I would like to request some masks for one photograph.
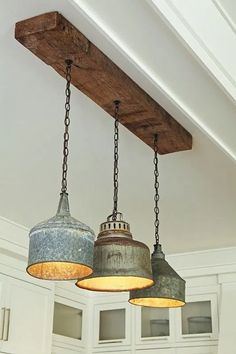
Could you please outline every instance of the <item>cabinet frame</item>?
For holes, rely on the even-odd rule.
[[[6,281],[7,277],[4,275],[0,273],[0,352],[3,348],[4,343],[3,338],[3,334],[5,322],[5,318],[6,300],[6,293],[3,288],[3,285]]]
[[[24,327],[20,325],[25,312],[27,312],[25,317],[29,324],[30,319],[30,325],[35,326],[39,325],[37,322],[35,325],[35,318],[29,318],[31,314],[30,309],[27,313],[28,306],[31,306],[33,310],[37,308],[39,298],[35,299],[32,295],[40,296],[40,300],[44,307],[40,313],[43,315],[40,331],[42,330],[42,337],[40,338],[40,342],[26,342],[31,347],[24,348],[24,352],[32,351],[35,346],[40,344],[40,349],[38,346],[38,350],[41,353],[49,354],[49,350],[51,353],[51,331],[53,307],[53,292],[46,288],[35,285],[21,279],[16,278],[0,273],[0,309],[5,308],[5,323],[4,327],[5,337],[0,342],[0,352],[7,353],[16,353],[23,349],[21,345],[25,343],[27,336],[24,336]],[[16,301],[20,299],[14,295],[18,293],[19,289],[24,292],[24,299],[27,304],[24,303],[23,307]],[[20,349],[17,340],[21,337],[20,345]],[[38,329],[36,327],[36,332],[38,333]],[[33,297],[34,302],[31,301]]]
[[[55,302],[71,307],[75,308],[79,310],[82,310],[82,324],[81,335],[81,339],[77,339],[53,333],[52,338],[53,336],[53,346],[56,347],[61,347],[65,349],[74,350],[82,348],[84,348],[86,344],[86,317],[87,319],[86,312],[86,306],[85,304],[65,297],[60,295],[55,295],[54,301],[54,305],[55,307]]]
[[[186,303],[210,301],[211,311],[212,329],[212,333],[187,334],[182,334],[182,319],[181,308],[176,309],[176,319],[175,317],[176,323],[176,342],[190,342],[194,341],[196,342],[209,340],[207,341],[217,340],[218,338],[218,298],[217,293],[213,292],[215,293],[199,294],[190,294],[186,296]]]
[[[122,347],[131,345],[131,308],[129,303],[125,302],[109,302],[111,303],[102,304],[98,304],[94,305],[94,325],[93,330],[94,346],[95,348],[99,348],[103,347],[104,349],[107,348],[117,346],[115,347],[120,346]],[[125,338],[123,339],[117,339],[101,340],[99,339],[100,317],[100,312],[103,311],[115,310],[119,310],[120,309],[124,309],[125,311]]]
[[[140,306],[135,306],[135,341],[136,345],[144,347],[143,346],[143,345],[147,344],[154,344],[161,348],[162,347],[173,342],[174,340],[175,331],[174,326],[174,314],[172,310],[173,309],[168,309],[169,311],[169,331],[170,335],[168,336],[145,337],[142,337],[142,307]]]

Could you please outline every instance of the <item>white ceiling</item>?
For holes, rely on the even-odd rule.
[[[227,20],[229,24],[233,29],[235,32],[236,28],[236,2],[232,0],[212,0],[221,12],[223,16]]]
[[[187,23],[194,18],[199,39],[205,33],[199,31],[207,20],[201,17],[202,25],[197,27],[204,2],[218,10],[222,23],[228,26],[225,15],[211,0],[196,1],[195,17],[189,9],[182,13],[182,0],[166,1],[166,5],[174,4],[177,11],[171,23],[169,8],[160,7],[165,1],[117,0],[49,0],[0,1],[0,102],[1,106],[0,155],[1,166],[0,183],[0,215],[28,227],[54,214],[57,206],[60,185],[62,140],[64,111],[64,80],[49,67],[14,40],[14,24],[19,20],[57,9],[112,59],[192,133],[194,140],[193,150],[160,157],[160,202],[161,240],[167,253],[172,253],[236,245],[235,231],[236,227],[236,147],[235,73],[229,58],[221,48],[222,41],[215,41],[214,32],[210,32],[205,44],[221,64],[218,68],[192,39],[185,26],[178,27],[178,14],[180,10]],[[112,210],[112,152],[113,122],[106,113],[86,97],[74,89],[72,98],[69,182],[71,209],[73,216],[87,223],[97,231],[99,225]],[[153,245],[153,180],[152,150],[121,126],[120,153],[120,209],[131,226],[135,238]],[[230,50],[232,61],[236,53],[236,46],[227,35],[224,39],[224,49]],[[222,0],[225,5],[225,12],[233,18],[231,7],[233,2]],[[212,24],[215,20],[213,12],[208,13]],[[234,80],[227,80],[229,73]],[[207,43],[214,43],[214,48]]]

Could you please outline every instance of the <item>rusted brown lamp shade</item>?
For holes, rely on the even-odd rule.
[[[100,232],[94,246],[93,275],[77,281],[76,285],[81,288],[94,291],[117,292],[150,287],[153,283],[149,248],[143,243],[133,240],[130,231],[129,224],[122,220],[117,221],[113,221],[108,218],[107,222],[101,223]]]
[[[70,215],[68,197],[67,193],[62,193],[60,199],[58,210],[56,215],[50,219],[37,225],[31,229],[30,234],[29,254],[27,272],[34,277],[47,280],[74,280],[92,274],[93,258],[94,234],[92,230],[86,225],[77,220]]]
[[[185,304],[185,282],[174,270],[168,263],[165,259],[165,255],[162,251],[160,244],[157,244],[152,255],[152,266],[153,276],[155,284],[148,289],[133,291],[130,292],[130,297],[129,301],[131,304],[150,307],[161,307],[165,308],[180,307]]]

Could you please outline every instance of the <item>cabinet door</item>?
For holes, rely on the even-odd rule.
[[[4,330],[5,310],[6,312],[5,303],[5,292],[4,290],[6,286],[6,277],[5,277],[2,275],[0,275],[0,353],[3,345],[4,331]]]
[[[135,308],[136,317],[135,326],[136,340],[136,344],[140,345],[141,344],[151,344],[156,347],[161,343],[169,342],[171,333],[170,319],[170,312],[168,308],[158,308],[140,307]]]
[[[120,308],[122,309],[106,309],[100,311],[100,316],[99,323],[100,321],[99,330],[99,341],[115,341],[124,340],[126,335],[125,332],[125,308]],[[117,324],[114,327],[113,324]]]
[[[82,349],[78,349],[78,348],[74,350],[66,348],[62,347],[64,348],[57,347],[53,347],[52,352],[52,354],[87,354],[87,352],[86,352]]]
[[[85,305],[76,301],[59,296],[56,296],[54,305],[53,328],[53,342],[54,346],[62,347],[67,349],[76,350],[84,346],[85,342],[85,338],[86,314],[86,309]]]
[[[54,313],[53,328],[53,332],[54,334],[71,338],[78,340],[82,340],[82,329],[83,311],[80,309],[63,304],[59,302],[55,302],[54,305]]]
[[[7,315],[7,330],[5,340],[3,343],[2,350],[7,353],[30,354],[37,352],[37,354],[47,354],[51,353],[51,333],[52,321],[53,299],[53,295],[50,290],[22,281],[7,277],[6,303]]]
[[[177,348],[176,350],[176,354],[217,354],[217,346],[201,346],[203,347],[198,346],[200,347],[195,347]]]
[[[143,307],[142,309],[141,307],[141,337],[142,339],[146,338],[163,337],[167,337],[170,335],[169,322],[169,309],[163,308],[165,309]]]
[[[123,303],[116,303],[95,305],[94,338],[95,342],[94,345],[98,347],[105,346],[105,347],[118,346],[124,346],[130,344],[131,331],[131,326],[130,317],[131,319],[130,305],[122,302]]]
[[[186,305],[179,309],[178,308],[179,313],[178,320],[179,325],[177,327],[178,330],[177,337],[178,338],[185,341],[190,340],[206,340],[217,339],[218,326],[217,303],[217,294],[205,294],[203,295],[189,295],[187,298]]]
[[[151,350],[147,349],[143,350],[138,350],[137,352],[140,354],[174,354],[176,353],[175,349],[165,348],[167,349],[157,349]]]

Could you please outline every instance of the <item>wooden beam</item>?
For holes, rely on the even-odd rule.
[[[121,100],[120,115],[120,122],[132,132],[147,144],[153,147],[153,134],[159,133],[159,154],[165,154],[184,150],[188,150],[192,148],[192,137],[175,119],[156,102],[128,76],[93,44],[76,28],[61,15],[57,12],[50,12],[17,23],[15,29],[15,38],[38,57],[57,71],[61,76],[65,77],[65,59],[72,59],[74,63],[72,71],[72,84],[89,97],[112,116],[114,110],[113,101],[117,99]]]

